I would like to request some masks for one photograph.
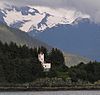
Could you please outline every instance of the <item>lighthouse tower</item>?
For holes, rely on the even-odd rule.
[[[40,52],[40,54],[38,54],[38,58],[41,63],[43,64],[44,62],[44,56],[43,52]]]
[[[41,52],[38,54],[38,58],[42,65],[44,69],[44,71],[49,71],[51,68],[51,63],[46,63],[45,61],[45,57],[43,52]]]

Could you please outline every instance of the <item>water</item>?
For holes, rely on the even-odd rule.
[[[47,91],[43,92],[45,91],[39,91],[41,92],[37,91],[39,92],[32,91],[34,92],[0,92],[0,95],[100,95],[100,91]]]

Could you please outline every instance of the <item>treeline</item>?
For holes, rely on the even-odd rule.
[[[15,83],[15,84],[19,83],[19,84],[32,82],[37,80],[39,79],[43,79],[48,77],[49,79],[53,79],[54,77],[58,81],[60,77],[62,81],[59,82],[63,82],[60,84],[66,83],[67,80],[68,82],[70,78],[71,83],[85,82],[85,83],[89,82],[92,83],[96,82],[100,80],[100,63],[98,62],[90,62],[87,64],[85,64],[81,62],[79,65],[68,68],[65,64],[63,53],[58,49],[56,48],[52,48],[52,50],[48,50],[44,47],[33,48],[29,48],[25,45],[21,46],[19,44],[19,46],[15,43],[11,42],[10,44],[0,42],[0,84],[3,83],[3,84],[10,83]],[[49,72],[44,72],[41,64],[38,59],[38,53],[42,51],[45,55],[45,61],[48,62],[52,63],[52,67]],[[57,85],[56,82],[55,85]],[[52,84],[51,82],[50,84]]]
[[[68,72],[70,77],[71,77],[72,82],[76,82],[80,81],[84,82],[85,81],[92,83],[99,81],[100,81],[100,62],[95,62],[97,61],[93,62],[90,62],[87,64],[82,63],[82,62],[76,66],[70,68]]]

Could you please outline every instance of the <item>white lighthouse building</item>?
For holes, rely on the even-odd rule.
[[[42,65],[44,69],[44,71],[49,71],[51,68],[51,63],[47,63],[45,62],[45,58],[43,52],[41,52],[38,54],[38,58]]]

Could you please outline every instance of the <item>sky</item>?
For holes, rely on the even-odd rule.
[[[91,19],[97,23],[100,23],[100,0],[0,0],[0,5],[3,3],[7,3],[14,4],[19,6],[26,5],[39,6],[43,6],[53,8],[60,8],[67,9],[65,8],[69,9],[67,8],[71,9],[82,12],[82,13],[90,15]]]

